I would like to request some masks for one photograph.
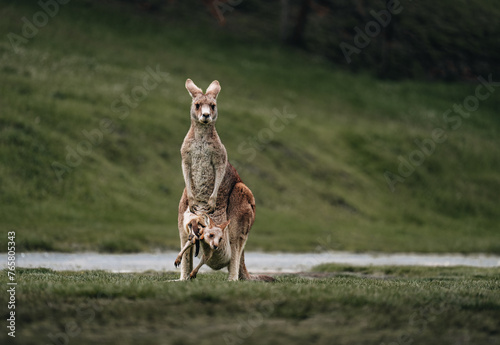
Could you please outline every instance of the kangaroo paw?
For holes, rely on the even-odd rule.
[[[176,268],[179,267],[180,264],[182,259],[183,258],[180,257],[176,258],[176,259],[174,263],[174,265]]]

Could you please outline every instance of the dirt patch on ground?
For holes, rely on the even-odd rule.
[[[267,275],[271,275],[275,278],[282,277],[296,277],[312,279],[321,279],[337,277],[355,277],[371,279],[394,279],[396,276],[382,274],[384,273],[369,274],[358,272],[307,272],[285,273],[272,273],[266,272]]]

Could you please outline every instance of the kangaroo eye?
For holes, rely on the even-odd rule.
[[[215,110],[215,105],[212,104],[211,106],[212,110]]]
[[[214,236],[215,235],[211,234],[210,233],[209,238],[213,238]]]
[[[199,110],[200,106],[200,104],[195,104],[196,110]]]

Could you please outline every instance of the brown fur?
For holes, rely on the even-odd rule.
[[[189,208],[193,212],[207,212],[215,224],[222,224],[229,219],[230,223],[226,229],[231,251],[231,258],[227,265],[229,270],[229,280],[247,279],[258,280],[274,280],[270,277],[252,276],[248,273],[244,261],[244,249],[250,229],[255,219],[255,200],[251,191],[241,180],[236,170],[228,161],[226,150],[215,129],[215,122],[218,117],[216,99],[221,87],[217,81],[212,82],[205,95],[189,78],[186,82],[186,87],[192,97],[191,114],[191,126],[181,147],[182,165],[186,187],[183,192],[179,205],[178,222],[181,245],[183,249],[188,238],[183,228],[185,211]],[[190,247],[184,254],[181,267],[181,280],[189,280],[189,275],[193,270],[193,251]],[[203,115],[203,111],[210,117],[210,121]]]

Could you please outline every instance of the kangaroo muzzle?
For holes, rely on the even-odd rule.
[[[201,108],[201,114],[199,117],[200,122],[207,123],[212,121],[211,113],[211,109],[209,105],[207,104],[203,104]]]

